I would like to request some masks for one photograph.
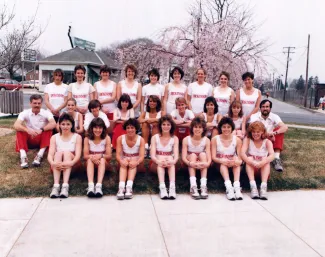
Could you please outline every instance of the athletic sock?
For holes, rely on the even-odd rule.
[[[26,151],[23,149],[21,149],[20,152],[20,158],[26,158],[27,156]]]
[[[128,180],[126,185],[127,187],[131,187],[131,189],[133,185],[133,181],[129,180]]]
[[[267,187],[267,183],[266,182],[262,182],[261,185],[261,187],[264,187],[262,186]]]
[[[191,187],[196,186],[197,186],[196,178],[197,177],[194,176],[190,177],[190,183]]]
[[[240,182],[238,181],[234,181],[233,186],[236,187],[240,187]]]
[[[232,184],[230,180],[226,180],[224,183],[224,184],[226,188],[231,187],[232,187]]]
[[[276,159],[280,159],[280,152],[275,152],[274,155]]]
[[[207,186],[207,178],[201,178],[200,181],[201,186]]]
[[[256,187],[256,184],[255,180],[251,180],[253,181],[250,181],[250,187]]]
[[[60,184],[53,184],[53,186],[57,188],[60,187]]]
[[[125,188],[125,181],[120,181],[119,184],[119,188],[122,188],[120,187]]]
[[[170,181],[169,187],[171,188],[175,188],[176,186],[175,185],[175,181]]]
[[[148,151],[149,147],[148,143],[145,143],[145,149],[147,149]]]
[[[159,188],[166,188],[166,186],[165,182],[160,182],[159,184]]]
[[[69,186],[69,184],[67,183],[63,183],[62,186]]]
[[[43,157],[44,153],[45,153],[46,147],[41,149],[40,149],[37,155],[41,157]]]
[[[88,185],[90,187],[94,187],[94,183],[93,182],[89,182]]]
[[[100,183],[96,183],[96,186],[102,186],[102,184]]]

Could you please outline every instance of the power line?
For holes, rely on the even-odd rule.
[[[288,46],[290,47],[283,47],[283,49],[287,49],[287,64],[286,69],[285,82],[284,89],[283,100],[285,103],[286,89],[287,82],[288,72],[290,58],[290,54],[292,53],[296,53],[295,52],[291,52],[291,49],[295,49],[295,47],[294,47]]]

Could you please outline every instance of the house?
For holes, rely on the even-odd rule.
[[[30,70],[32,71],[28,71],[25,76],[25,80],[27,81],[32,80],[38,80],[39,76],[39,71],[37,70]]]

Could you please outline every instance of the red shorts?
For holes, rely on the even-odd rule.
[[[275,149],[279,149],[281,151],[283,150],[284,138],[284,133],[279,134],[275,135],[275,141],[273,141],[269,138],[271,141],[273,145],[274,150]],[[275,129],[273,130],[276,131],[279,129],[277,128]]]
[[[107,118],[111,121],[113,120],[113,113],[106,113]]]
[[[183,139],[188,136],[190,135],[190,130],[189,128],[185,128],[177,127],[175,131],[175,134],[178,138],[180,143],[182,143]]]
[[[34,149],[36,149],[34,148],[40,149],[48,147],[50,143],[50,141],[52,134],[52,130],[48,131],[45,131],[35,137],[31,137],[27,132],[19,131],[17,131],[16,136],[16,152],[18,152],[21,150],[25,150],[27,153],[28,149]]]
[[[117,139],[120,136],[126,134],[126,132],[123,128],[123,123],[116,123],[113,131],[112,144],[114,149],[116,149]]]

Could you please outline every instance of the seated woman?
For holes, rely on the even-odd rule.
[[[77,112],[77,103],[75,99],[73,98],[71,98],[67,100],[66,113],[70,114],[73,118],[75,122],[75,130],[78,134],[82,134],[84,132],[83,123],[83,117],[81,113]],[[57,131],[59,131],[59,125],[57,125]]]
[[[241,158],[239,157],[241,149],[242,143],[240,139],[236,136],[232,134],[235,127],[235,125],[230,117],[223,117],[220,121],[218,125],[219,135],[215,136],[211,141],[211,150],[212,160],[216,163],[220,165],[220,172],[225,182],[224,182],[226,189],[226,195],[229,200],[242,200],[243,198],[241,191],[240,184],[240,166],[242,162]],[[231,167],[234,177],[234,181],[233,186],[230,180],[229,173]]]
[[[89,102],[88,107],[89,112],[85,114],[84,127],[85,131],[88,130],[89,126],[91,122],[94,118],[100,118],[104,121],[106,129],[105,130],[109,128],[110,124],[110,123],[107,116],[104,112],[101,111],[102,105],[99,100],[95,99]]]
[[[159,134],[152,136],[151,141],[151,157],[153,161],[157,166],[157,170],[159,182],[160,198],[163,199],[176,199],[175,174],[175,164],[177,163],[179,154],[179,148],[178,150],[179,143],[178,139],[174,134],[176,126],[169,114],[159,118],[159,122],[158,126],[159,130]],[[165,181],[165,170],[167,169],[170,182],[169,185],[169,195],[167,192]]]
[[[207,178],[207,172],[211,162],[210,145],[210,140],[205,136],[206,132],[206,122],[200,117],[195,117],[192,121],[190,127],[190,135],[183,139],[182,150],[182,160],[188,167],[190,178],[190,184],[191,186],[190,191],[192,198],[197,199],[208,199]],[[201,197],[199,193],[196,180],[196,170],[200,170],[201,174],[201,188],[200,186],[201,193]]]
[[[134,114],[133,105],[132,105],[130,96],[126,94],[122,94],[118,102],[117,107],[114,111],[113,115],[114,127],[112,141],[113,148],[116,149],[116,144],[118,137],[124,134],[127,132],[123,129],[123,125],[125,121],[131,118],[134,118]]]
[[[150,95],[147,102],[146,103],[146,111],[142,113],[140,117],[138,119],[139,123],[142,124],[142,136],[144,140],[145,144],[145,148],[147,157],[149,157],[149,146],[148,144],[150,135],[153,136],[158,133],[159,133],[158,125],[158,121],[161,116],[161,103],[160,99],[156,96],[154,95]]]
[[[235,129],[233,132],[233,134],[237,136],[241,139],[242,139],[245,137],[246,131],[246,117],[243,115],[242,106],[241,102],[235,100],[230,104],[228,114],[227,116],[231,118],[233,121],[235,125]]]
[[[250,182],[251,194],[251,199],[258,199],[267,200],[267,183],[270,172],[270,162],[272,162],[274,158],[274,152],[272,142],[266,138],[266,129],[263,123],[259,121],[255,121],[249,125],[247,137],[244,139],[241,154],[242,159],[246,162],[246,171]],[[260,195],[258,192],[255,180],[255,172],[258,172],[260,170],[261,174],[261,178]]]
[[[87,197],[103,197],[102,187],[102,183],[105,173],[106,167],[108,162],[111,158],[111,142],[110,138],[106,133],[106,126],[104,122],[101,118],[94,118],[90,124],[87,132],[87,136],[84,140],[84,148],[83,152],[84,154],[84,158],[87,162],[87,170],[88,184]],[[96,167],[98,171],[97,182],[95,187],[94,183],[94,173]]]
[[[176,125],[176,129],[175,134],[178,138],[180,143],[182,143],[183,139],[188,136],[190,135],[190,126],[191,122],[194,118],[195,117],[193,112],[186,107],[188,107],[186,99],[183,97],[179,97],[175,100],[176,108],[176,109],[172,111],[171,115]]]
[[[144,141],[142,137],[136,134],[140,128],[139,122],[135,118],[131,118],[123,123],[123,128],[126,132],[126,134],[120,136],[117,140],[116,159],[120,166],[119,173],[119,189],[117,195],[117,200],[130,199],[133,197],[133,193],[132,188],[134,179],[137,172],[137,168],[140,163],[144,161]],[[125,186],[126,180],[127,182]]]
[[[217,135],[218,133],[218,128],[217,130],[219,120],[222,118],[222,115],[218,113],[218,105],[214,97],[210,96],[205,99],[204,107],[202,115],[203,118],[207,124],[207,132],[206,136],[210,138],[211,138]]]
[[[78,162],[81,156],[82,140],[81,136],[75,133],[74,123],[74,119],[69,114],[65,113],[59,117],[59,133],[52,136],[50,142],[50,146],[48,154],[48,161],[53,171],[54,183],[50,196],[51,198],[55,198],[59,197],[63,198],[67,198],[69,194],[69,180],[72,167]],[[63,173],[63,182],[62,187],[60,192],[60,181],[61,173]]]

